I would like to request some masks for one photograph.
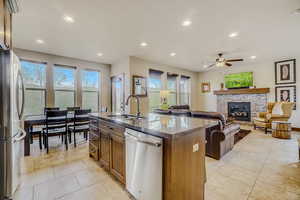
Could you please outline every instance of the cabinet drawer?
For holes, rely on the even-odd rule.
[[[98,161],[99,159],[99,150],[98,146],[94,146],[91,142],[89,145],[89,152],[90,156],[94,158],[94,159]]]
[[[121,126],[107,122],[103,120],[100,120],[99,122],[99,126],[101,130],[110,132],[111,133],[116,134],[122,137],[124,137],[125,128]]]

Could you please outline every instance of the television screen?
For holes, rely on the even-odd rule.
[[[253,86],[253,72],[244,72],[240,73],[232,74],[225,75],[224,80],[225,78],[225,87],[229,89],[236,88],[250,88],[248,87]]]

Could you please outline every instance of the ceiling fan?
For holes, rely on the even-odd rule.
[[[209,65],[203,66],[207,69],[217,66],[215,67],[230,67],[233,65],[230,63],[235,62],[239,62],[244,60],[242,59],[228,59],[228,60],[224,58],[222,53],[219,53],[215,63]]]

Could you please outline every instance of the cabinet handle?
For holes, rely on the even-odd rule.
[[[156,147],[160,147],[162,144],[159,142],[155,143],[148,141],[142,140],[128,133],[125,133],[125,136],[134,140],[139,143],[141,143]]]

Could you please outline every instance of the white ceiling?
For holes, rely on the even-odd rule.
[[[127,56],[135,56],[159,63],[180,67],[196,71],[203,71],[203,64],[213,60],[218,51],[226,52],[229,58],[241,57],[246,59],[245,63],[235,65],[241,65],[249,63],[295,56],[300,54],[300,15],[290,14],[300,6],[300,0],[155,0],[21,0],[21,11],[13,18],[13,35],[15,47],[98,62],[113,63]],[[63,20],[63,15],[70,15],[75,19],[75,23],[69,24]],[[189,18],[193,24],[188,27],[182,27],[181,22]],[[232,32],[239,32],[239,36],[235,39],[227,36]],[[138,45],[142,42],[146,42],[150,45],[143,48]],[[36,39],[43,39],[45,44],[36,44]],[[258,58],[253,62],[248,58],[254,54]],[[96,54],[101,51],[104,55],[100,58]],[[170,56],[170,52],[177,52],[175,57]]]

